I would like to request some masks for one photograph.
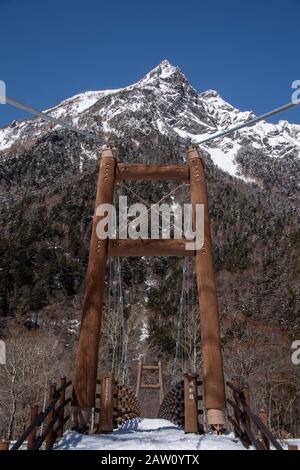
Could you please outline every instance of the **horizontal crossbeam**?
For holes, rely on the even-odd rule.
[[[118,163],[116,171],[116,179],[119,181],[139,181],[143,180],[145,181],[149,180],[158,181],[185,181],[189,182],[189,167],[186,165],[150,165],[136,164],[130,165],[122,163]]]
[[[156,384],[141,384],[141,389],[160,389],[160,384],[158,383]]]
[[[155,371],[159,370],[159,366],[157,365],[142,365],[142,369],[145,370],[150,370]]]
[[[116,239],[118,240],[109,240],[108,255],[112,257],[124,256],[124,257],[157,256],[187,256],[191,257],[195,256],[195,251],[186,249],[186,244],[191,242],[190,240],[160,239],[156,240],[150,239],[145,239],[131,240],[133,239],[122,240]]]

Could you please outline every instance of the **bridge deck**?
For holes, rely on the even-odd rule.
[[[218,436],[206,435],[186,434],[180,429],[170,422],[166,420],[152,419],[135,419],[128,422],[122,427],[110,434],[100,435],[82,435],[75,432],[67,432],[55,448],[59,450],[165,450],[246,450],[240,442],[233,438],[233,433],[229,436]]]

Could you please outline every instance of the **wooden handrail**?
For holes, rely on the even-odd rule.
[[[71,384],[72,386],[72,381],[70,380],[68,381],[64,384],[59,387],[56,391],[56,393],[60,395],[62,391],[66,390]]]
[[[242,431],[242,430],[236,420],[229,415],[228,414],[227,418],[234,428],[236,432],[236,436],[240,439],[244,446],[244,447],[248,449],[250,447],[251,443],[251,442],[246,433]]]
[[[249,400],[245,399],[244,391],[240,389],[229,381],[225,384],[233,391],[235,402],[227,398],[227,402],[233,409],[240,422],[238,423],[230,417],[230,422],[232,423],[237,434],[239,434],[241,430],[241,424],[245,428],[245,433],[250,441],[257,450],[267,450],[266,441],[270,441],[276,450],[284,450],[275,437],[263,421],[251,409],[249,405]],[[251,429],[251,423],[255,426],[257,430],[261,432],[262,436],[264,437],[263,442],[256,438]]]
[[[55,390],[52,383],[52,394],[53,398],[47,406],[44,411],[42,411],[32,420],[30,424],[16,441],[11,448],[11,450],[18,450],[28,437],[32,437],[28,448],[32,450],[38,450],[41,446],[46,438],[49,437],[49,439],[47,447],[51,448],[53,444],[53,439],[48,436],[53,430],[55,423],[59,420],[61,420],[54,433],[56,437],[57,433],[57,429],[62,429],[64,425],[70,417],[70,415],[62,419],[62,413],[65,408],[71,401],[71,397],[64,399],[56,409],[57,403],[64,394],[65,390],[72,384],[71,380],[68,381],[64,378],[61,379],[62,384],[59,388]],[[35,438],[35,432],[47,418],[49,419],[49,423],[46,427],[45,431],[39,436]],[[51,419],[48,417],[52,413]]]

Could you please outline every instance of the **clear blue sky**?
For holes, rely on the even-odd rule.
[[[224,98],[242,110],[253,110],[257,115],[290,101],[291,82],[300,78],[300,0],[153,0],[149,1],[135,0],[0,0],[0,79],[6,82],[8,95],[41,109],[51,107],[66,98],[83,91],[120,87],[135,82],[164,58],[180,67],[195,88],[200,92],[210,88],[218,90]],[[12,120],[28,116],[8,106],[0,105],[0,127]],[[300,124],[300,107],[280,117]]]

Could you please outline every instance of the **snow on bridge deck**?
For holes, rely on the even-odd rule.
[[[221,436],[186,434],[180,429],[170,422],[166,420],[152,419],[135,419],[128,422],[117,430],[110,434],[98,435],[82,435],[72,431],[66,432],[60,442],[56,445],[55,449],[60,450],[245,450],[241,443],[235,439],[233,434]]]

